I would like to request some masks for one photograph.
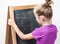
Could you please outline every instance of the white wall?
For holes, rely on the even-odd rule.
[[[0,44],[5,44],[5,40],[6,30],[6,24],[7,14],[7,10],[8,6],[12,5],[15,6],[28,5],[35,4],[39,4],[43,3],[44,0],[0,0]],[[60,34],[59,36],[60,30],[59,31],[60,27],[60,22],[59,18],[60,18],[59,12],[60,8],[59,6],[60,2],[59,0],[53,0],[55,4],[53,7],[54,14],[53,18],[53,22],[56,26],[57,25],[59,32],[58,33],[58,37],[56,41],[56,44],[60,44],[59,41],[60,43]]]
[[[58,34],[56,42],[56,44],[60,44],[60,14],[59,16],[60,12],[60,4],[59,6],[60,2],[59,0],[54,0],[54,4],[53,11],[54,12],[53,16],[54,14],[53,18],[53,22],[58,28]]]

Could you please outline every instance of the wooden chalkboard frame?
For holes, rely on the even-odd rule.
[[[8,19],[13,17],[14,16],[14,12],[13,14],[14,10],[21,10],[26,9],[30,9],[34,8],[35,5],[27,5],[25,6],[9,6],[8,9],[7,21],[6,28],[6,35],[5,44],[17,44],[16,38],[16,34],[12,27],[8,25]]]

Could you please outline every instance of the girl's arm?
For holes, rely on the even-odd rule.
[[[12,26],[17,34],[22,40],[26,40],[33,39],[33,37],[31,33],[27,34],[22,33],[19,29],[15,23],[16,22],[12,19],[9,19],[8,24]],[[11,23],[11,21],[12,21],[12,22]]]
[[[22,40],[26,40],[33,39],[33,37],[31,33],[27,34],[22,33],[19,29],[15,23],[13,27],[14,28],[17,34]]]

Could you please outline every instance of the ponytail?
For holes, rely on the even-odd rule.
[[[43,5],[43,7],[51,7],[51,4],[54,2],[51,0],[44,0],[46,1]]]

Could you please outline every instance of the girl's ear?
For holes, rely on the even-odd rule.
[[[45,19],[43,17],[42,21],[45,22]]]
[[[38,16],[38,19],[43,22],[47,21],[46,20],[45,16]]]
[[[42,21],[44,22],[45,20],[43,17]]]

